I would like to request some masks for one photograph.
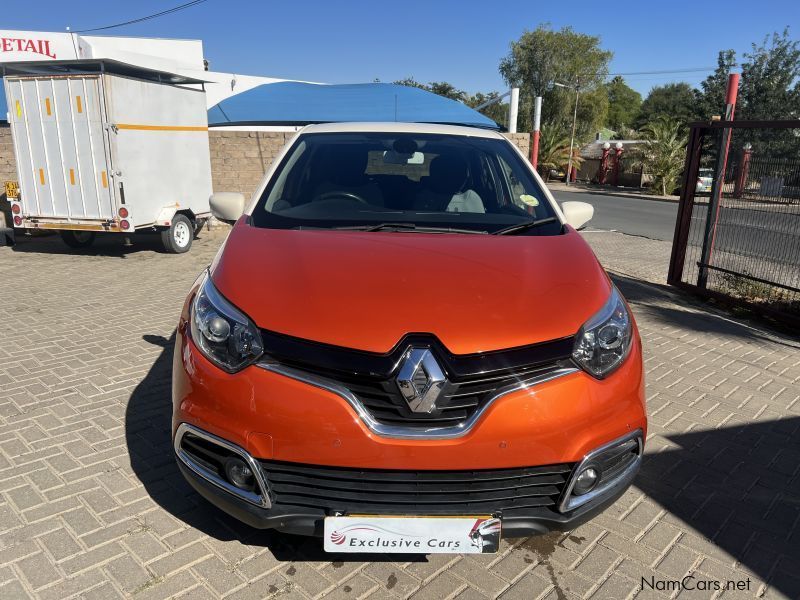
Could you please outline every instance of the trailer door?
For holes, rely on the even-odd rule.
[[[35,77],[6,78],[7,93],[24,210],[29,216],[74,220],[112,219],[114,215],[114,200],[109,171],[108,148],[103,118],[101,82],[98,76],[58,76],[54,77]]]

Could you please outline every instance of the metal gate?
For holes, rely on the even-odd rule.
[[[100,76],[5,77],[7,97],[19,174],[24,214],[39,217],[75,220],[92,219],[111,219],[114,215],[112,188],[109,174],[108,147],[104,125],[102,88]]]
[[[800,121],[718,121],[709,123],[694,123],[691,127],[668,279],[670,284],[704,295],[744,304],[793,324],[800,324]]]

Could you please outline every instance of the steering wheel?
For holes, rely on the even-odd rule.
[[[336,198],[345,198],[364,204],[370,204],[367,200],[357,194],[351,192],[343,191],[331,191],[323,194],[318,197],[318,201],[322,201],[331,199]]]

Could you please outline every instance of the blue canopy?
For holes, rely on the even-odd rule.
[[[394,84],[379,83],[331,85],[290,82],[278,82],[259,86],[226,99],[211,108],[208,112],[209,125],[252,124],[275,124],[302,125],[312,123],[389,121],[456,124],[498,129],[498,125],[487,117],[459,102],[439,96],[421,89]]]

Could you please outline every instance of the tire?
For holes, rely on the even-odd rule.
[[[161,231],[161,239],[165,252],[178,254],[187,252],[191,247],[195,229],[194,225],[190,219],[185,215],[181,214],[176,214],[173,218],[170,227]]]
[[[96,237],[96,233],[92,231],[84,231],[62,230],[61,229],[60,234],[63,241],[68,247],[75,249],[81,249],[89,247],[94,243]]]

